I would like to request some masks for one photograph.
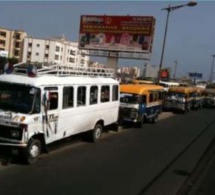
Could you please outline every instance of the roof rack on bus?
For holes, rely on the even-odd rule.
[[[54,64],[54,65],[47,66],[43,66],[37,67],[37,76],[48,74],[50,74],[58,76],[77,76],[96,77],[114,77],[114,69],[104,68],[87,67],[73,66],[63,66],[58,64]],[[14,65],[14,73],[17,74],[28,74],[28,68],[29,66],[25,63],[21,63]]]

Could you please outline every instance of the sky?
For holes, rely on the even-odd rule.
[[[154,41],[152,51],[151,61],[123,59],[119,59],[118,63],[118,67],[131,67],[136,66],[142,69],[145,63],[149,63],[153,65],[159,66],[161,55],[165,26],[167,15],[167,11],[160,9],[170,6],[182,5],[188,3],[188,1],[112,1],[106,1],[102,0],[98,1],[45,1],[0,1],[0,27],[16,30],[21,29],[27,32],[28,36],[33,36],[37,38],[46,38],[65,35],[71,41],[77,42],[79,37],[80,15],[117,15],[152,16],[156,18]],[[182,8],[170,12],[163,63],[163,67],[170,67],[174,70],[175,61],[177,61],[177,77],[186,76],[191,72],[202,73],[204,79],[209,79],[211,73],[211,69],[213,61],[212,55],[215,54],[215,1],[196,1],[198,4],[194,7],[190,7],[186,6]],[[91,58],[102,63],[107,63],[107,57]]]

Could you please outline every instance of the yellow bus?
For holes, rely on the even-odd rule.
[[[215,88],[207,88],[206,90],[205,88],[204,95],[204,101],[203,106],[206,107],[211,108],[213,107],[214,109],[215,105]]]
[[[190,106],[194,109],[201,109],[203,107],[204,97],[204,93],[205,89],[200,87],[193,87],[193,91],[191,97],[192,95],[192,106]]]
[[[120,105],[119,118],[122,125],[125,121],[130,122],[136,123],[138,127],[142,127],[143,123],[147,122],[148,121],[152,123],[153,123],[157,122],[159,114],[161,113],[162,109],[163,100],[163,96],[164,90],[162,86],[154,85],[150,85],[131,84],[127,85],[120,85]]]
[[[165,96],[164,101],[164,109],[171,110],[176,110],[186,112],[190,112],[192,106],[193,96],[194,88],[192,87],[182,87],[178,86],[180,87],[171,87],[168,92]]]

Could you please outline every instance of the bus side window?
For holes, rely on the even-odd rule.
[[[58,93],[56,92],[50,92],[49,108],[49,110],[53,110],[58,108]]]
[[[118,97],[119,95],[119,90],[118,92],[119,88],[118,85],[114,85],[112,88],[112,101],[116,101],[120,98]]]
[[[141,104],[145,104],[146,102],[146,95],[142,95],[141,97],[140,95],[140,102]]]
[[[84,86],[80,86],[79,88],[78,86],[77,95],[77,106],[82,106],[86,105],[86,87]]]
[[[164,93],[162,92],[158,92],[158,97],[159,95],[158,99],[160,100],[163,100],[164,96]]]
[[[158,101],[158,92],[154,92],[154,97],[153,101]]]
[[[102,86],[101,91],[101,102],[106,102],[110,101],[110,87],[108,86]]]
[[[74,107],[74,88],[72,87],[64,87],[63,90],[63,109],[68,108]]]
[[[149,102],[153,102],[153,93],[150,93],[149,98]]]
[[[90,105],[98,103],[98,86],[91,86],[90,89]]]

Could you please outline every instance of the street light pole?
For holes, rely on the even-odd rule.
[[[211,56],[213,57],[212,63],[210,77],[210,83],[214,82],[213,81],[213,75],[214,71],[213,73],[214,67],[214,62],[215,54]]]
[[[159,66],[158,77],[158,84],[161,79],[161,72],[163,63],[164,53],[166,41],[167,31],[168,27],[169,17],[170,12],[183,7],[187,6],[192,7],[197,5],[197,3],[193,1],[191,1],[186,4],[175,6],[170,6],[170,5],[167,7],[160,10],[166,10],[167,12],[167,16],[166,20],[165,31],[164,36],[162,49],[160,62]]]
[[[170,10],[171,9],[167,9],[167,15],[165,29],[164,37],[163,42],[162,50],[160,62],[158,74],[158,84],[161,79],[161,72],[163,61],[165,46],[166,42],[166,38],[168,26],[169,17],[170,11]],[[170,8],[170,4],[169,7]]]

